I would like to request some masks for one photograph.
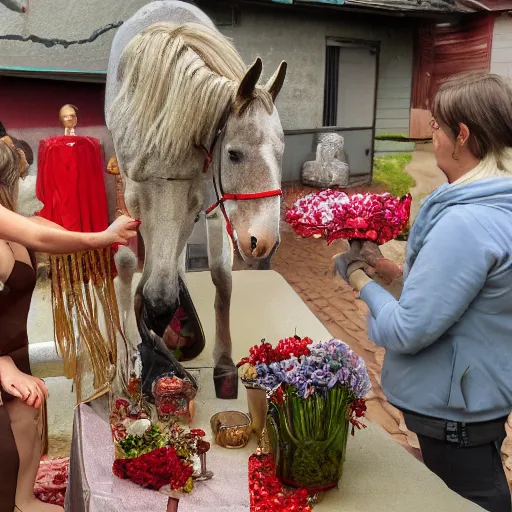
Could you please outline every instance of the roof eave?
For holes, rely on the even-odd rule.
[[[443,20],[457,18],[461,16],[474,13],[475,11],[467,9],[459,9],[455,11],[444,11],[440,9],[430,10],[422,10],[410,8],[404,9],[391,8],[379,2],[378,7],[374,4],[362,3],[357,0],[345,0],[343,4],[339,4],[327,3],[309,0],[301,0],[298,2],[291,0],[237,0],[241,3],[250,4],[264,4],[278,8],[309,9],[319,10],[319,9],[357,14],[376,15],[399,18],[416,18],[436,20]]]

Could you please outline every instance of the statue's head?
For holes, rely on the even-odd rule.
[[[79,112],[77,107],[71,104],[66,104],[60,109],[59,114],[59,118],[64,128],[72,129],[77,125],[78,117],[78,112]]]

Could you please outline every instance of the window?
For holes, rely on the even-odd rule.
[[[324,95],[323,126],[336,126],[337,120],[338,92],[339,72],[340,46],[336,46],[328,44],[326,50],[325,90]]]
[[[343,42],[336,40],[328,40],[326,50],[325,86],[324,95],[323,125],[347,128],[372,128],[374,124],[378,45],[362,42]]]

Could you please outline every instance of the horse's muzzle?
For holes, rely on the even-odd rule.
[[[142,323],[148,330],[152,331],[160,337],[163,337],[164,333],[174,316],[179,306],[178,300],[173,306],[169,307],[162,311],[151,308],[149,301],[142,297],[142,303],[138,317],[139,332],[141,328]]]

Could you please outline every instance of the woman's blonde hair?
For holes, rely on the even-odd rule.
[[[491,155],[496,158],[498,165],[502,170],[503,165],[502,158],[507,149],[512,147],[512,88],[504,79],[497,75],[485,73],[468,73],[454,76],[444,81],[435,97],[433,107],[433,116],[439,125],[455,140],[460,131],[460,124],[464,124],[469,128],[470,134],[468,141],[468,147],[475,156],[481,160]]]
[[[13,211],[16,211],[16,186],[20,177],[20,156],[16,149],[12,147],[3,141],[0,141],[0,205]]]

